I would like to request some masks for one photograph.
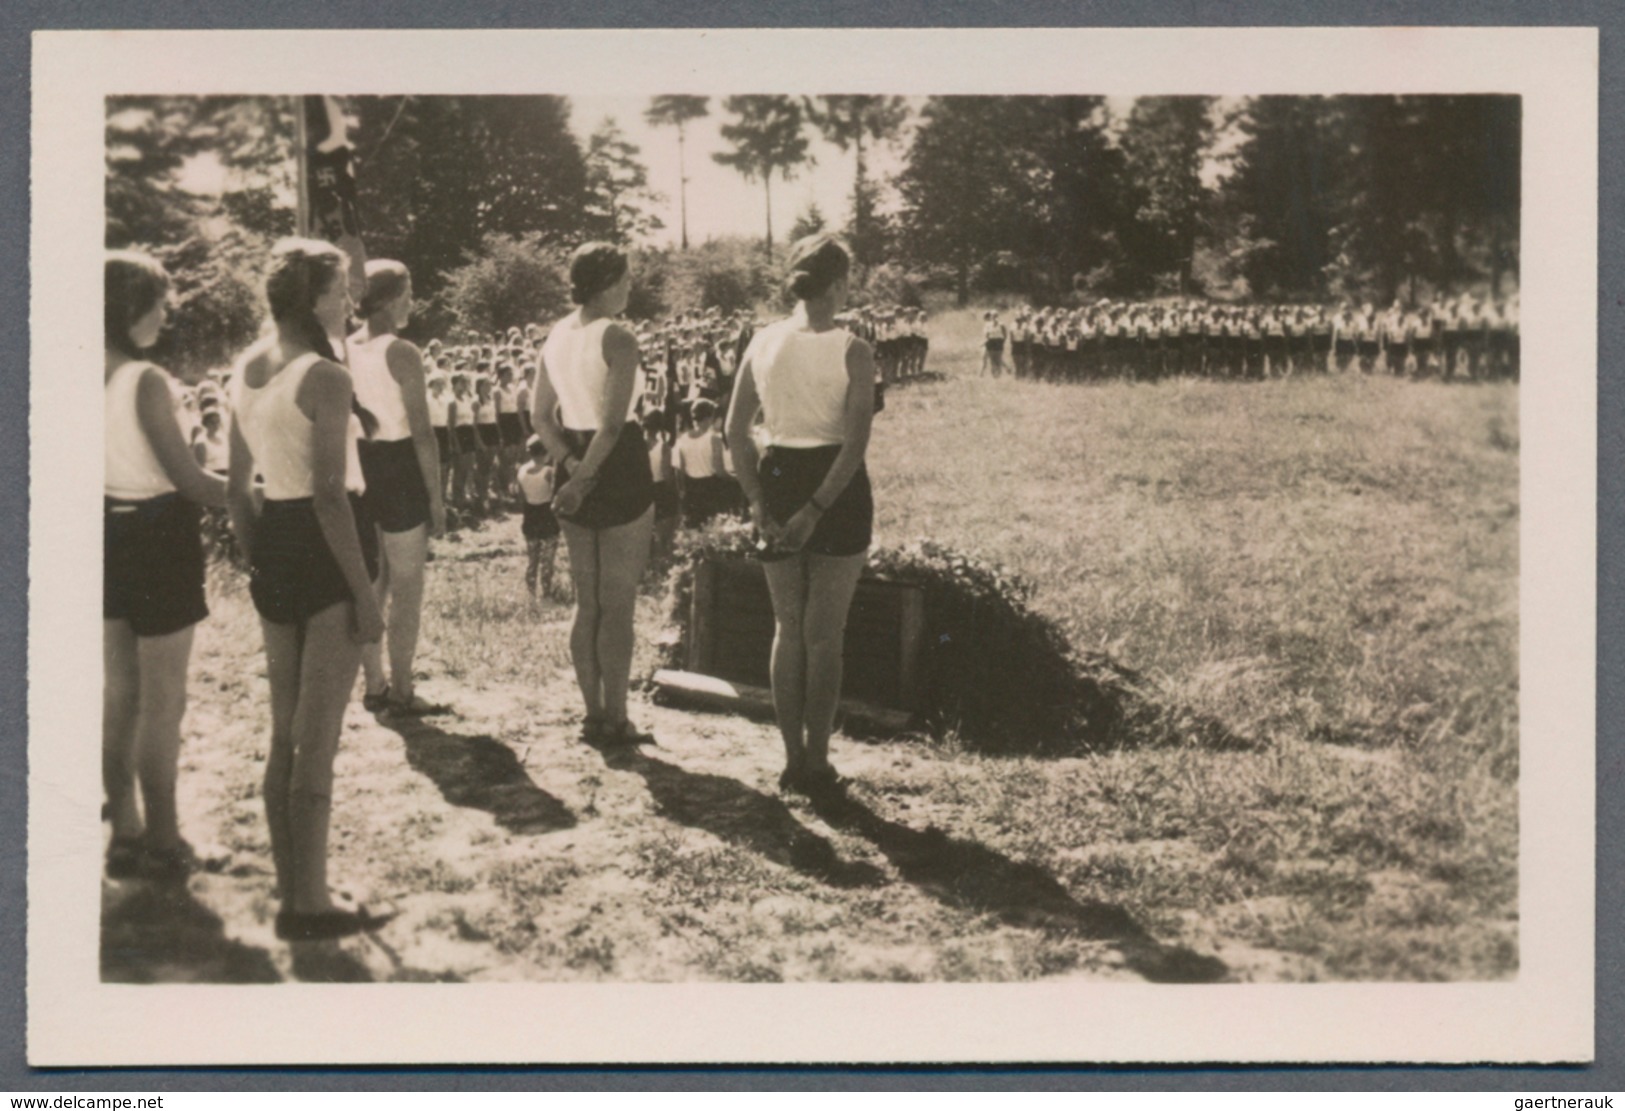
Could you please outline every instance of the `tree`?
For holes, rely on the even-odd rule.
[[[855,168],[849,238],[859,269],[879,261],[878,243],[872,232],[876,225],[874,214],[877,192],[867,178],[865,142],[888,143],[895,140],[907,116],[907,108],[903,97],[867,95],[828,95],[806,98],[805,103],[808,115],[825,139],[843,151],[855,150]]]
[[[766,252],[770,261],[773,253],[771,198],[771,180],[775,171],[788,180],[799,166],[809,161],[808,141],[803,132],[803,116],[800,104],[790,96],[742,95],[725,98],[722,106],[737,118],[721,128],[722,137],[733,144],[733,150],[713,153],[713,159],[738,171],[748,181],[763,181],[766,200]]]
[[[649,189],[647,169],[639,159],[640,149],[626,139],[613,118],[605,118],[590,137],[586,154],[586,186],[591,199],[588,210],[589,218],[602,228],[593,232],[617,242],[637,242],[665,225],[647,206],[660,203],[664,199]]]
[[[663,95],[654,97],[645,113],[645,119],[651,126],[671,126],[676,128],[679,148],[681,247],[686,251],[689,245],[686,211],[686,188],[687,182],[685,152],[686,125],[689,121],[708,115],[709,98],[701,96]]]
[[[896,186],[903,199],[906,236],[911,256],[928,265],[945,265],[953,271],[958,304],[967,303],[971,270],[982,258],[1013,240],[1022,183],[1012,164],[1017,153],[1005,140],[1000,118],[1008,115],[1009,101],[988,97],[942,96],[928,100]],[[975,157],[976,152],[998,150],[1004,157]]]
[[[164,265],[172,280],[170,320],[152,354],[161,363],[188,379],[225,364],[254,338],[265,313],[259,290],[270,238],[292,231],[292,125],[290,107],[278,99],[246,97],[113,97],[106,104],[106,246],[143,249]],[[227,172],[224,191],[217,195],[196,192],[187,186],[194,161],[209,156]]]
[[[1201,169],[1214,132],[1210,114],[1212,98],[1196,96],[1157,96],[1136,98],[1121,139],[1128,173],[1138,199],[1135,217],[1141,231],[1138,254],[1158,273],[1177,269],[1180,292],[1188,291],[1196,243],[1209,197],[1201,179]]]

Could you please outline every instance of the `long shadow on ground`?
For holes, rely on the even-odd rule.
[[[450,804],[489,812],[504,829],[521,834],[537,834],[572,828],[578,819],[564,803],[536,785],[511,749],[488,735],[462,735],[449,733],[425,720],[385,720],[381,723],[402,737],[409,766],[433,781]]]
[[[732,778],[688,771],[638,751],[603,751],[607,767],[635,772],[643,778],[662,814],[673,821],[705,831],[756,853],[769,860],[838,888],[876,887],[887,883],[885,873],[873,864],[842,860],[831,842],[802,825],[781,800],[752,789]]]
[[[1016,861],[978,843],[954,838],[933,827],[921,832],[880,816],[849,796],[822,799],[814,803],[814,811],[832,827],[860,835],[874,843],[908,881],[948,906],[995,915],[1007,924],[1114,943],[1130,968],[1152,982],[1201,983],[1221,980],[1229,970],[1219,959],[1158,942],[1122,907],[1104,902],[1076,900],[1052,875],[1036,865]]]
[[[132,983],[271,983],[283,980],[267,951],[226,937],[222,920],[183,886],[133,882],[103,884],[100,967],[103,982]]]

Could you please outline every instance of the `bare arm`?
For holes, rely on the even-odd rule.
[[[763,492],[759,478],[759,452],[750,431],[760,409],[760,400],[754,378],[754,360],[747,355],[737,372],[734,390],[725,424],[727,442],[733,454],[738,480],[745,495],[754,510],[762,503]]]
[[[347,487],[347,456],[353,387],[349,374],[337,365],[324,360],[316,362],[299,385],[298,405],[313,422],[313,507],[324,539],[345,578],[355,603],[355,636],[362,644],[378,639],[382,632],[382,621],[362,553],[357,524],[349,502]]]
[[[137,388],[136,405],[138,422],[166,476],[182,496],[201,505],[216,507],[225,506],[225,481],[203,469],[181,431],[174,412],[172,395],[164,372],[156,367],[148,367],[142,374]]]
[[[445,517],[439,472],[439,457],[427,404],[425,376],[421,355],[415,345],[403,340],[397,340],[390,344],[385,359],[392,376],[400,387],[415,452],[428,495],[430,510],[430,533],[436,536],[443,534]]]
[[[812,499],[826,508],[839,497],[864,461],[873,421],[873,401],[876,375],[872,349],[868,343],[856,338],[848,347],[846,357],[848,385],[843,422],[844,436],[840,451],[826,476]]]
[[[232,529],[242,552],[251,554],[251,541],[256,514],[253,496],[254,463],[238,423],[235,419],[231,426],[227,486],[227,501]]]

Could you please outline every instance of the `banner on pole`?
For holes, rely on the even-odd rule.
[[[303,96],[303,191],[307,199],[308,227],[301,229],[304,234],[330,241],[349,254],[351,294],[359,302],[365,288],[365,250],[363,242],[351,144],[346,119],[336,97],[322,95]]]

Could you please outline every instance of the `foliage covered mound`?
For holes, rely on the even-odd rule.
[[[1055,623],[1027,607],[1034,587],[1002,566],[929,540],[917,540],[898,546],[875,545],[869,553],[865,577],[918,586],[925,591],[926,628],[921,661],[923,692],[919,724],[937,738],[956,738],[968,747],[983,752],[1058,755],[1155,744],[1198,744],[1210,747],[1242,747],[1246,744],[1219,724],[1171,703],[1148,680],[1102,653],[1076,651]],[[703,560],[747,560],[754,554],[754,534],[749,524],[726,518],[684,535],[667,583],[671,628],[663,639],[664,666],[681,667],[686,655],[695,569]]]

